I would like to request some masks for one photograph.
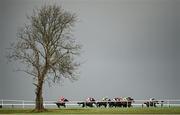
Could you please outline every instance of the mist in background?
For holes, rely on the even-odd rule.
[[[0,99],[15,99],[34,100],[35,94],[34,95],[35,88],[32,84],[32,78],[23,73],[14,71],[19,66],[13,63],[7,63],[6,54],[6,48],[10,47],[10,42],[16,41],[16,35],[18,28],[24,26],[24,24],[28,22],[26,15],[32,15],[33,9],[38,8],[45,4],[54,4],[62,6],[66,10],[77,14],[78,20],[73,30],[73,35],[83,46],[81,56],[79,58],[83,63],[79,69],[81,73],[78,81],[74,82],[73,83],[65,79],[61,85],[57,84],[50,87],[46,84],[44,88],[44,100],[55,100],[60,96],[64,96],[71,100],[82,100],[89,96],[95,97],[96,99],[100,99],[104,96],[108,96],[110,98],[121,96],[130,96],[136,99],[146,99],[152,97],[159,99],[180,99],[180,44],[180,0],[45,0],[0,0]]]

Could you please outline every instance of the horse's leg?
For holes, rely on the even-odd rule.
[[[90,107],[93,107],[93,104],[91,102]]]
[[[96,104],[96,107],[98,107],[98,101]]]
[[[130,101],[129,107],[132,107],[132,103]]]
[[[107,105],[107,104],[104,105],[106,109]]]
[[[157,107],[156,104],[157,103],[154,103],[154,107]]]
[[[83,105],[87,108],[88,107],[88,103],[85,102],[84,104],[86,105]]]
[[[149,105],[151,104],[147,103],[147,107],[151,106]]]
[[[100,103],[99,104],[98,102],[97,107],[100,107]]]
[[[57,104],[58,108],[60,108],[60,106],[61,105]]]
[[[91,107],[92,107],[91,103],[89,103],[88,106]]]
[[[128,107],[130,107],[130,102],[128,102]]]

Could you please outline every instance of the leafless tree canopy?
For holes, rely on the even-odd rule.
[[[12,45],[9,57],[9,59],[18,61],[25,65],[28,67],[22,70],[34,77],[35,81],[34,85],[37,86],[36,94],[39,92],[38,87],[41,87],[46,79],[48,82],[53,81],[54,83],[61,80],[61,78],[68,78],[71,80],[76,80],[76,76],[78,72],[76,71],[79,65],[79,64],[75,62],[75,56],[79,55],[80,49],[80,45],[76,43],[71,34],[73,25],[76,21],[76,15],[68,12],[67,12],[60,7],[55,5],[51,6],[44,6],[39,9],[35,9],[32,16],[27,17],[29,21],[29,24],[26,24],[18,33],[17,38],[17,42]]]
[[[58,80],[63,77],[68,78],[72,80],[76,79],[75,75],[77,71],[75,71],[77,68],[79,64],[75,63],[74,60],[74,56],[79,54],[80,45],[79,45],[75,43],[75,39],[72,38],[71,31],[71,27],[73,27],[75,22],[76,17],[75,15],[65,11],[59,7],[55,6],[44,6],[40,9],[34,10],[33,15],[29,17],[28,18],[30,22],[30,24],[21,29],[18,34],[18,40],[13,47],[13,51],[10,56],[11,59],[14,59],[19,61],[26,65],[27,65],[28,69],[22,71],[24,71],[29,74],[35,77],[36,78],[41,74],[46,73],[42,71],[47,71],[46,75],[46,79],[51,79],[54,83]]]

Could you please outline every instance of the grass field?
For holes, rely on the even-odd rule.
[[[180,107],[172,107],[170,108],[74,108],[58,109],[48,109],[48,111],[39,114],[180,114]],[[0,109],[0,114],[38,114],[40,113],[36,113],[32,112],[32,109]]]

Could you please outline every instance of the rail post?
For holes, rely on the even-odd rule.
[[[3,98],[2,100],[2,103],[1,104],[3,108]]]
[[[128,99],[127,101],[127,109],[128,107]]]
[[[161,109],[163,106],[163,101],[161,99]]]
[[[45,101],[43,102],[44,108],[46,106]]]
[[[23,110],[24,108],[24,101],[23,99],[22,104]]]
[[[170,101],[168,99],[168,106],[170,109]]]

